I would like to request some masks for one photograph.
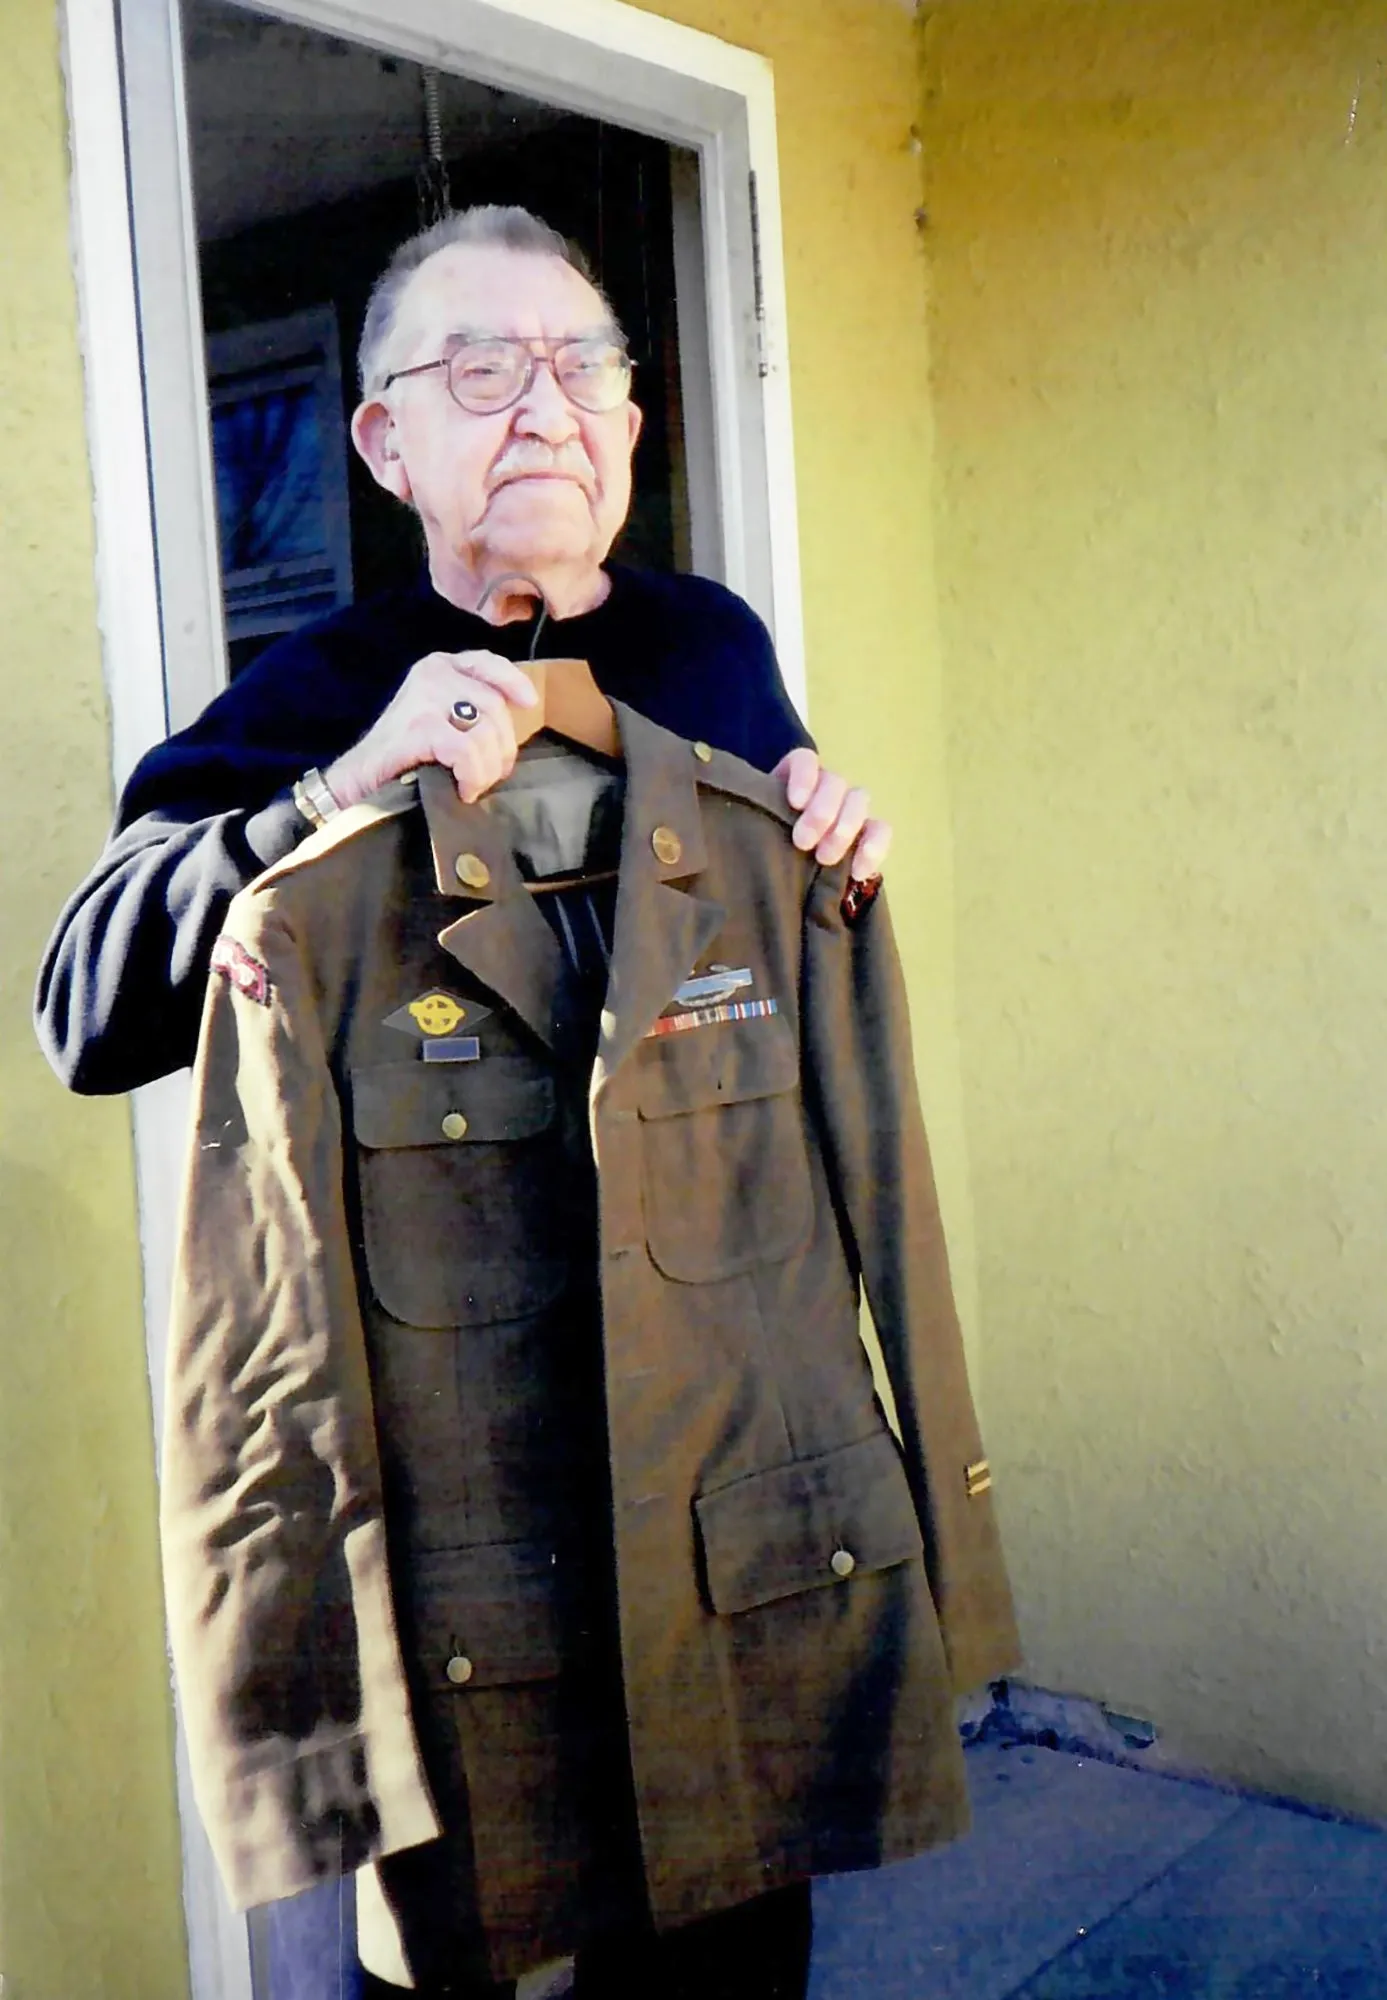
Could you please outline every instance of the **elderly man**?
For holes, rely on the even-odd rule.
[[[605,564],[628,509],[640,411],[630,399],[630,362],[610,308],[563,238],[521,209],[478,208],[452,217],[402,246],[373,293],[359,351],[363,393],[351,435],[376,480],[419,516],[428,562],[417,582],[304,627],[272,646],[188,729],[146,755],[126,788],[112,840],[63,913],[40,971],[36,1022],[48,1058],[68,1086],[91,1094],[124,1090],[189,1063],[193,1055],[210,954],[231,896],[323,821],[400,774],[431,763],[448,767],[469,803],[510,773],[517,753],[512,714],[536,699],[516,661],[531,651],[588,658],[601,688],[685,737],[703,739],[779,775],[799,816],[793,839],[829,864],[853,850],[853,875],[878,873],[890,832],[867,815],[867,795],[822,770],[787,699],[765,627],[733,593],[696,577],[643,575]],[[552,621],[536,634],[537,596]]]

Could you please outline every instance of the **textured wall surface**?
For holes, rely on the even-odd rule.
[[[1286,0],[948,0],[927,10],[922,39],[937,428],[936,547],[957,873],[960,1017],[992,1445],[1034,1677],[1155,1718],[1179,1752],[1263,1785],[1374,1812],[1387,1810],[1387,1452],[1387,1099],[1387,741],[1384,344],[1387,339],[1387,6]]]
[[[921,162],[909,149],[920,112],[915,33],[908,9],[891,0],[662,0],[648,9],[757,52],[773,63],[777,109],[811,726],[831,767],[866,785],[897,829],[890,867],[890,898],[909,980],[920,1081],[948,1231],[955,1281],[980,1397],[984,1390],[977,1348],[972,1220],[959,1092],[954,1008],[952,874],[944,767],[930,519],[932,439],[927,346],[925,250],[914,219],[921,197]]]
[[[40,947],[63,896],[88,865],[109,816],[109,748],[93,604],[89,485],[67,232],[66,144],[54,11],[42,0],[5,7],[6,51],[0,81],[0,471],[0,631],[4,632],[0,812],[0,1575],[0,1964],[6,2000],[174,2000],[186,1990],[172,1777],[172,1726],[155,1555],[153,1477],[128,1116],[125,1106],[70,1100],[49,1073],[29,1030],[29,1000]]]

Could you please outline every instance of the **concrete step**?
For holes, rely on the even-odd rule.
[[[810,2000],[1031,2000],[1159,2000],[1387,2000],[1387,1836],[1212,1789],[1036,1747],[981,1745],[967,1752],[976,1823],[973,1837],[953,1847],[868,1875],[838,1878],[816,1885],[816,1938]]]

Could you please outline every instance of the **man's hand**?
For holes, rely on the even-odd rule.
[[[405,772],[433,762],[451,769],[461,800],[470,804],[512,771],[518,752],[511,710],[534,707],[539,697],[523,669],[495,654],[480,650],[457,653],[431,653],[413,664],[395,696],[365,736],[322,774],[338,806],[349,807]],[[480,718],[464,731],[449,720],[456,702],[472,703]]]
[[[788,803],[800,812],[792,832],[793,843],[804,852],[812,849],[822,864],[832,866],[852,850],[851,876],[863,881],[881,873],[892,838],[890,823],[868,817],[869,795],[864,789],[849,787],[846,781],[822,769],[815,751],[802,745],[786,754],[771,773],[785,782]]]

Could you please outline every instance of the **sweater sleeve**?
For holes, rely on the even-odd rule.
[[[769,631],[750,607],[741,604],[739,667],[731,693],[745,747],[739,753],[762,770],[770,772],[789,751],[804,744],[813,748],[813,739],[791,701]]]
[[[961,1693],[1016,1667],[1021,1651],[953,1297],[940,1212],[915,1083],[905,988],[883,895],[852,925],[840,911],[846,873],[842,865],[817,874],[806,911],[803,1013],[807,1076],[815,1096],[839,1209],[855,1248],[898,1415],[905,1462],[923,1534],[927,1565],[955,1687]]]
[[[324,628],[287,634],[214,700],[193,725],[149,751],[130,776],[106,848],[60,914],[40,967],[35,1003],[38,1038],[53,1068],[68,1087],[87,1095],[126,1091],[192,1063],[212,947],[232,897],[268,866],[285,857],[310,830],[293,804],[290,787],[307,766],[330,762],[374,717],[394,686],[349,631]]]
[[[594,655],[594,670],[605,692],[624,701],[666,729],[689,740],[701,739],[769,773],[790,749],[813,741],[789,697],[769,630],[751,606],[724,585],[706,578],[684,574],[619,571],[611,616],[621,620],[621,643],[605,655]],[[559,651],[567,641],[562,626],[552,629],[546,650]]]
[[[211,950],[232,898],[266,866],[286,855],[309,829],[286,791],[256,812],[226,811],[205,815],[171,804],[117,824],[96,865],[67,902],[40,963],[34,1018],[41,1045],[57,1075],[71,1089],[87,1095],[123,1092],[192,1063]]]

